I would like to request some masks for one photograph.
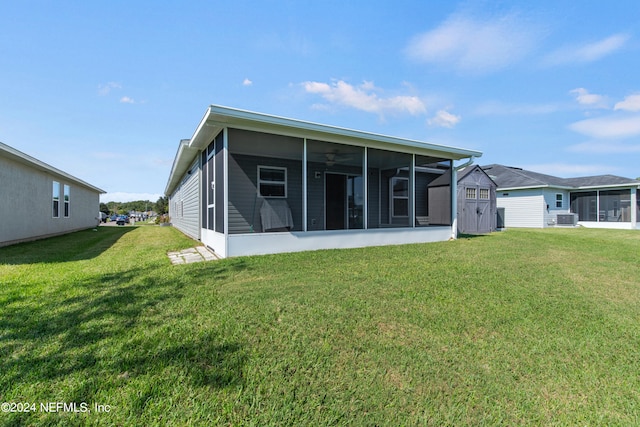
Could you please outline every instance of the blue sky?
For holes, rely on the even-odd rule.
[[[0,3],[0,141],[108,191],[101,201],[155,200],[163,193],[180,138],[190,138],[210,103],[314,122],[483,151],[479,164],[499,163],[564,177],[611,174],[634,178],[640,176],[640,9],[635,1],[584,2],[570,1],[351,1],[199,1],[179,2],[123,1],[24,1]]]

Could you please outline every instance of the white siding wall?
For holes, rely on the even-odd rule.
[[[545,225],[546,202],[541,189],[533,189],[529,190],[509,190],[505,191],[497,190],[497,208],[505,208],[505,226],[508,228],[512,227],[543,228]]]
[[[200,169],[196,161],[190,169],[191,174],[186,174],[181,182],[169,199],[169,213],[172,225],[187,235],[195,239],[200,239],[200,214],[199,195]]]

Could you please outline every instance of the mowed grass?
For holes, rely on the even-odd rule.
[[[0,249],[0,402],[36,402],[35,413],[0,412],[0,425],[586,425],[640,425],[640,232],[630,231],[573,229],[516,230],[440,243],[249,257],[172,267],[165,252],[197,245],[173,228],[145,226],[101,229]],[[88,412],[45,412],[38,405],[45,402],[86,403]],[[96,412],[95,404],[109,411]]]

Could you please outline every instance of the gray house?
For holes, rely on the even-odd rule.
[[[476,234],[489,233],[497,230],[497,222],[496,184],[483,170],[479,165],[472,165],[464,168],[458,171],[457,199],[458,232],[468,234]]]
[[[636,229],[640,228],[640,181],[633,179],[610,175],[591,176],[574,178],[562,178],[538,173],[517,168],[494,164],[481,167],[497,183],[497,206],[504,209],[506,227],[529,227],[538,228],[579,225],[598,228]]]
[[[99,207],[99,196],[104,191],[0,142],[0,197],[3,201],[0,205],[0,246],[52,236],[89,228],[96,226]]]
[[[214,105],[209,107],[191,139],[180,141],[165,191],[169,199],[169,212],[172,224],[186,234],[201,241],[223,257],[335,248],[345,248],[447,240],[457,233],[453,220],[456,216],[456,185],[454,160],[481,156],[479,152],[318,124]]]

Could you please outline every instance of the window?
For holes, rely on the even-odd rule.
[[[394,177],[391,179],[392,197],[392,217],[408,217],[409,209],[409,178]]]
[[[466,190],[466,199],[476,199],[476,188],[471,188],[467,187]]]
[[[482,187],[479,191],[479,198],[482,200],[489,200],[490,198],[490,196],[489,189],[483,188]]]
[[[556,193],[555,206],[557,208],[562,208],[563,206],[563,194],[558,193],[557,195]]]
[[[70,215],[70,189],[69,185],[64,185],[64,217],[68,218]]]
[[[59,204],[60,194],[60,185],[57,181],[53,181],[52,190],[52,214],[53,218],[58,218],[59,216],[60,208]]]
[[[264,197],[283,198],[287,197],[287,168],[276,167],[258,166],[258,191],[260,196]]]

